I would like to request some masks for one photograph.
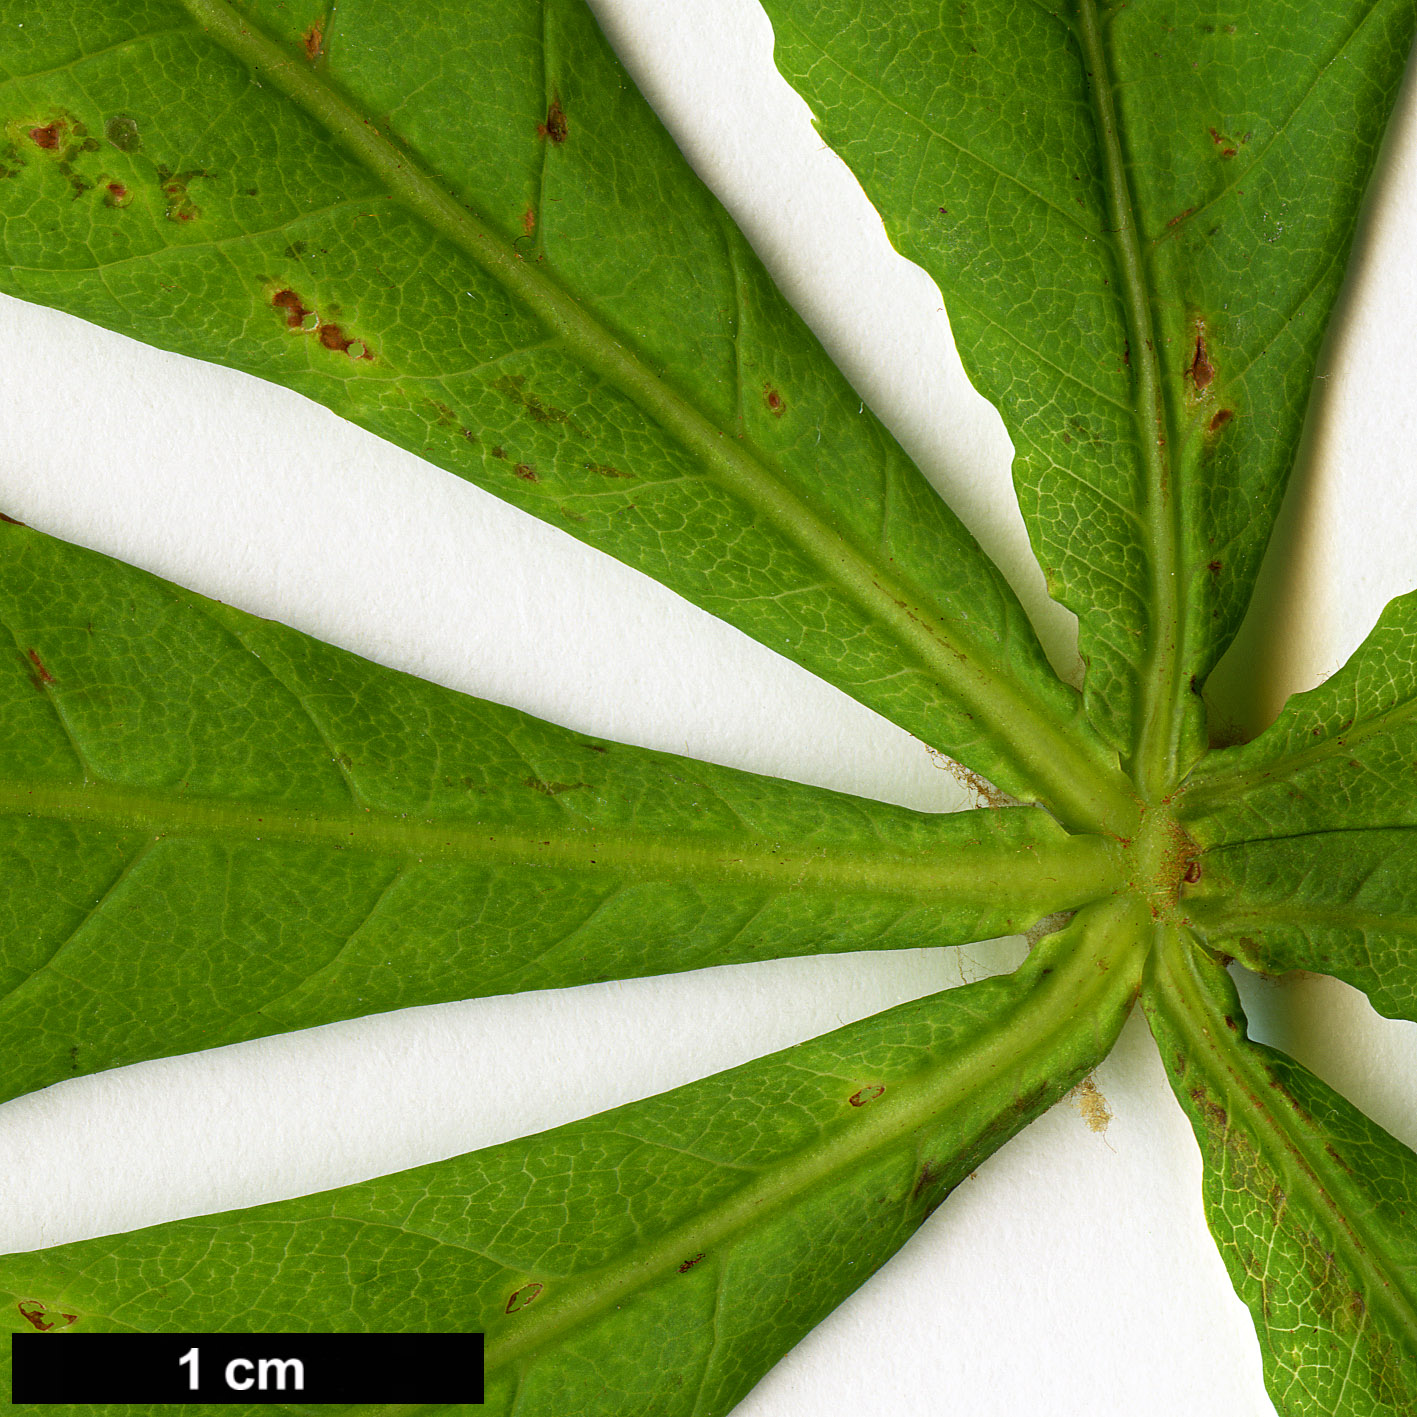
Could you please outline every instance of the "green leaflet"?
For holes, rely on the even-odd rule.
[[[1016,445],[1015,480],[1032,541],[1055,595],[1079,614],[1089,716],[1126,758],[1135,753],[1139,779],[1162,795],[1203,749],[1198,689],[1242,618],[1298,440],[1322,330],[1341,281],[1357,208],[1412,40],[1413,0],[1248,6],[1154,0],[1133,3],[813,4],[768,0],[781,70],[810,102],[825,136],[858,175],[898,248],[940,283],[965,366],[980,391],[999,406]]]
[[[1112,855],[1100,838],[1067,838],[1045,814],[1029,807],[934,816],[583,737],[516,712],[424,683],[13,524],[0,530],[0,844],[0,1097],[75,1074],[401,1006],[808,952],[953,943],[1021,930],[1045,913],[1078,905],[1118,884]]]
[[[1248,744],[1210,754],[1187,783],[1181,810],[1193,835],[1207,845],[1318,832],[1417,825],[1417,803],[1411,790],[1417,753],[1417,594],[1392,600],[1365,641],[1342,669],[1313,690],[1292,696],[1274,724]]]
[[[1281,1417],[1406,1413],[1417,1407],[1417,1373],[1411,1357],[1417,1346],[1417,1156],[1287,1056],[1246,1040],[1238,997],[1224,972],[1175,932],[1152,958],[1143,1002],[1173,1087],[1196,1132],[1205,1160],[1206,1216],[1237,1291],[1252,1311],[1264,1356],[1266,1383]]]
[[[1004,580],[838,374],[625,78],[580,0],[391,6],[384,0],[344,0],[328,29],[293,30],[322,12],[271,3],[238,10],[224,0],[99,4],[68,0],[0,31],[0,243],[4,288],[159,344],[280,381],[654,576],[1025,799],[1041,798],[1074,823],[1135,816],[1113,757],[1085,726],[1076,694],[1056,679]]]
[[[1246,967],[1271,975],[1302,968],[1336,976],[1365,991],[1376,1009],[1391,1017],[1417,1019],[1417,831],[1411,829],[1309,833],[1215,848],[1201,857],[1202,879],[1183,899],[1187,918],[1212,948],[1239,959]]]
[[[1367,991],[1377,1009],[1393,1017],[1417,1018],[1414,945],[1417,941],[1417,801],[1412,790],[1417,778],[1417,597],[1409,595],[1390,602],[1371,634],[1341,670],[1317,688],[1292,698],[1274,725],[1248,745],[1212,754],[1200,767],[1180,800],[1180,814],[1190,834],[1206,848],[1200,881],[1186,894],[1187,915],[1214,946],[1267,973],[1303,968],[1335,975]]]
[[[1056,1099],[1109,1049],[1137,991],[1150,921],[1136,901],[1092,906],[1015,972],[914,1002],[724,1074],[527,1139],[316,1196],[0,1259],[0,1329],[76,1332],[105,1330],[396,1331],[486,1330],[488,1414],[669,1417],[725,1413],[772,1362],[887,1259],[972,1167]],[[93,1415],[154,1409],[100,1407]],[[564,1226],[567,1205],[581,1222]]]

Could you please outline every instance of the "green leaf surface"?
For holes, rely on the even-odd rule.
[[[0,1259],[0,1331],[40,1334],[110,1331],[485,1331],[489,1415],[703,1417],[726,1412],[782,1353],[878,1268],[971,1169],[1073,1085],[1109,1049],[1134,999],[1151,924],[1134,900],[1093,905],[1015,972],[910,1003],[724,1074],[520,1141],[315,1196]],[[85,1406],[91,1417],[156,1408]]]
[[[1417,593],[1395,598],[1384,610],[1372,632],[1340,670],[1314,689],[1292,696],[1274,724],[1248,744],[1211,753],[1192,776],[1178,805],[1190,833],[1206,846],[1318,832],[1417,826]]]
[[[1164,790],[1203,748],[1197,689],[1235,632],[1244,612],[1297,444],[1322,331],[1340,285],[1357,209],[1413,38],[1413,0],[1238,5],[1233,0],[966,4],[765,1],[776,30],[778,66],[810,103],[825,137],[856,172],[898,248],[940,284],[965,366],[979,390],[999,407],[1016,446],[1015,481],[1034,547],[1054,594],[1079,615],[1089,715],[1150,787]]]
[[[1258,840],[1212,849],[1201,858],[1203,876],[1183,899],[1187,918],[1212,948],[1238,958],[1246,967],[1271,976],[1301,968],[1335,976],[1365,991],[1376,1009],[1390,1017],[1417,1019],[1417,831],[1411,829],[1355,830]]]
[[[1187,892],[1187,914],[1213,945],[1266,974],[1304,968],[1334,975],[1366,991],[1377,1009],[1390,1016],[1417,1019],[1417,685],[1417,597],[1408,594],[1390,603],[1367,639],[1339,672],[1313,690],[1293,696],[1276,722],[1249,744],[1211,754],[1194,774],[1178,804],[1187,831],[1205,847],[1200,880]]]
[[[1112,853],[1099,838],[1070,838],[1032,807],[931,815],[585,737],[409,677],[14,524],[0,530],[0,816],[0,1095],[9,1096],[78,1073],[408,1005],[811,952],[953,943],[1023,930],[1040,916],[1103,894],[1117,879]]]
[[[1175,931],[1166,945],[1152,955],[1143,1002],[1175,1092],[1192,1123],[1204,1156],[1204,1197],[1207,1219],[1237,1291],[1252,1312],[1264,1357],[1266,1384],[1281,1417],[1363,1417],[1417,1410],[1417,1191],[1417,1157],[1312,1074],[1281,1053],[1248,1040],[1238,998],[1226,973]]]
[[[1005,581],[837,372],[629,83],[580,0],[497,0],[475,6],[345,0],[334,19],[270,0],[240,10],[223,0],[66,1],[0,28],[0,281],[5,289],[150,341],[282,382],[640,569],[802,664],[1023,799],[1043,798],[1070,821],[1134,813],[1110,754],[1082,721],[1078,696],[1055,678]]]

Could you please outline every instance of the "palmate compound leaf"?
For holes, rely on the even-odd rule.
[[[1022,799],[1044,799],[1065,822],[1135,819],[1114,755],[1086,725],[1078,695],[1054,676],[1012,591],[835,369],[625,76],[581,0],[484,0],[477,5],[345,0],[329,24],[322,4],[215,0],[62,0],[0,27],[0,281],[7,292],[62,308],[141,339],[279,381],[636,567],[801,664]]]
[[[1145,673],[1138,668],[1135,655],[1128,655],[1125,640],[1119,656],[1124,665],[1119,681],[1122,685],[1122,709],[1113,704],[1110,708],[1105,701],[1109,696],[1100,691],[1105,687],[1107,670],[1106,655],[1098,651],[1097,642],[1088,646],[1094,672],[1092,683],[1092,710],[1103,723],[1104,728],[1113,734],[1118,746],[1125,750],[1133,746],[1128,733],[1122,730],[1118,738],[1117,720],[1133,720],[1142,734],[1141,748],[1133,756],[1138,765],[1143,791],[1154,796],[1161,796],[1161,790],[1174,786],[1176,773],[1181,766],[1189,765],[1188,753],[1195,744],[1194,717],[1186,708],[1192,701],[1187,697],[1192,687],[1188,681],[1183,684],[1187,662],[1199,663],[1203,668],[1214,655],[1225,635],[1224,629],[1212,636],[1210,627],[1204,623],[1204,617],[1195,615],[1196,604],[1204,600],[1204,596],[1192,597],[1185,594],[1173,595],[1168,587],[1165,572],[1165,554],[1157,554],[1158,546],[1163,553],[1167,552],[1168,538],[1173,538],[1173,531],[1167,529],[1167,517],[1155,515],[1157,507],[1165,505],[1165,499],[1157,500],[1156,489],[1169,483],[1155,480],[1139,492],[1143,499],[1147,499],[1148,515],[1140,519],[1148,524],[1144,528],[1146,536],[1150,538],[1144,549],[1151,554],[1144,562],[1135,554],[1138,543],[1125,544],[1119,541],[1120,550],[1116,558],[1118,564],[1108,568],[1122,572],[1122,579],[1134,571],[1137,564],[1146,564],[1151,576],[1150,590],[1157,592],[1154,604],[1131,608],[1147,612],[1134,622],[1140,642],[1147,644]],[[1114,824],[1122,819],[1115,780],[1105,784],[1099,796],[1089,801],[1085,793],[1080,796],[1074,771],[1083,759],[1101,764],[1106,756],[1099,756],[1094,742],[1085,744],[1057,770],[1050,773],[1057,765],[1049,762],[1049,754],[1062,740],[1054,733],[1046,736],[1048,751],[1040,751],[1036,745],[1022,775],[1009,778],[1007,773],[1021,773],[1019,764],[1010,760],[1018,746],[1017,742],[1005,743],[994,737],[988,742],[975,742],[973,746],[986,756],[974,756],[974,764],[1001,777],[1005,782],[1017,786],[1022,780],[1025,792],[1033,792],[1037,787],[1035,780],[1040,772],[1050,779],[1042,795],[1049,797],[1055,807],[1070,821],[1088,820],[1090,812],[1102,812],[1111,815]],[[269,293],[275,308],[297,318],[294,326],[287,324],[286,328],[293,334],[297,328],[312,338],[306,342],[312,349],[317,345],[321,350],[341,354],[357,363],[365,363],[364,356],[372,352],[370,346],[357,339],[345,325],[343,311],[324,311],[310,306],[293,286],[283,285]],[[28,137],[34,145],[49,153],[58,153],[53,169],[41,169],[52,183],[62,176],[70,189],[62,194],[67,201],[81,200],[87,189],[82,186],[87,179],[78,165],[84,153],[102,150],[101,143],[97,149],[86,146],[93,135],[88,132],[81,134],[60,115],[53,118],[45,117],[33,127],[20,131],[19,138]],[[1166,869],[1173,869],[1185,862],[1185,856],[1156,849],[1162,837],[1156,832],[1152,832],[1149,842],[1136,841],[1132,859],[1139,867],[1135,882],[1142,891],[1152,894],[1152,905],[1163,912],[1174,906],[1175,888],[1179,882],[1174,879],[1170,882],[1171,894],[1159,888],[1163,883],[1158,878],[1164,875]],[[164,207],[163,218],[179,226],[189,227],[202,216],[200,206],[193,201],[190,194],[196,178],[209,179],[214,175],[210,172],[169,170],[165,173],[159,171],[158,175],[164,195],[172,201]],[[1191,357],[1186,366],[1191,382],[1191,392],[1198,394],[1196,404],[1203,405],[1206,397],[1215,397],[1222,387],[1216,365],[1212,360],[1212,345],[1199,337],[1200,332],[1195,332],[1197,336],[1190,350]],[[560,433],[569,437],[575,430],[568,422],[564,423],[555,415],[563,413],[568,421],[571,416],[570,410],[548,405],[539,393],[534,395],[536,404],[524,403],[513,394],[512,389],[518,394],[526,392],[524,387],[513,384],[509,387],[497,389],[519,408],[525,408],[532,422],[543,426],[543,431]],[[554,90],[542,94],[546,115],[539,125],[545,130],[539,135],[548,148],[564,149],[571,135],[569,111],[559,100],[565,96]],[[1333,171],[1342,175],[1347,186],[1352,189],[1360,183],[1362,172],[1363,140],[1366,133],[1368,148],[1380,122],[1380,117],[1373,117],[1374,106],[1370,105],[1362,111],[1359,138],[1357,163],[1331,165]],[[1259,508],[1259,515],[1253,518],[1254,528],[1246,527],[1250,542],[1261,541],[1267,533],[1268,521],[1267,509],[1271,507],[1277,494],[1277,487],[1260,485],[1253,505]],[[763,407],[767,410],[766,416],[754,410],[762,424],[771,431],[772,425],[765,422],[768,416],[786,418],[790,406],[781,387],[767,379],[762,390]],[[1205,423],[1206,433],[1219,434],[1235,421],[1236,411],[1222,405],[1214,409]],[[1186,515],[1174,530],[1175,534],[1170,550],[1174,550],[1183,543],[1188,532],[1194,532],[1200,508],[1189,503],[1184,509]],[[288,79],[297,89],[302,83],[298,61],[293,65],[280,60],[273,69],[260,71],[268,79]],[[313,33],[308,29],[299,32],[308,42],[309,51],[306,57],[318,67],[323,55],[325,37],[323,31],[316,29]],[[1128,674],[1136,676],[1141,686],[1139,691],[1141,698],[1150,704],[1138,710],[1134,701],[1126,708],[1130,690],[1125,682]],[[1393,50],[1399,60],[1404,44],[1395,44],[1386,48],[1376,47],[1371,55],[1389,65],[1389,73],[1394,62]],[[1280,427],[1281,443],[1285,435],[1291,438],[1297,421],[1291,416],[1286,424],[1281,407],[1277,412],[1273,407],[1263,410],[1268,414],[1273,414]],[[1243,571],[1247,554],[1251,565],[1258,552],[1258,544],[1246,545],[1242,535],[1239,560]],[[1093,547],[1106,544],[1108,538],[1089,525],[1088,535],[1080,539],[1084,543],[1089,540]],[[1182,425],[1188,417],[1194,426],[1196,419],[1210,411],[1203,406],[1198,410],[1188,405],[1183,409]],[[130,194],[130,188],[120,180],[117,185],[121,190],[115,193],[110,186],[106,189],[116,203],[122,203]],[[935,739],[968,754],[970,744],[966,744],[967,733],[962,737],[951,739]],[[1206,573],[1217,577],[1217,585],[1223,584],[1222,575],[1225,569],[1223,561],[1213,570],[1207,561]],[[129,142],[135,133],[121,123],[115,132],[123,142]],[[517,465],[518,472],[540,474],[535,464],[524,462]],[[1115,176],[1123,159],[1113,153],[1111,165],[1102,164]],[[1340,72],[1351,65],[1353,51],[1349,48],[1342,53],[1343,65],[1337,66]],[[1160,12],[1153,6],[1135,6],[1134,10],[1139,14],[1145,12],[1153,18]],[[1151,463],[1149,471],[1155,475],[1159,467],[1158,460],[1145,455],[1142,461]],[[1201,1006],[1193,1000],[1188,1021],[1200,1016]],[[465,435],[446,426],[445,431],[450,442]],[[1242,601],[1248,586],[1242,583],[1236,593],[1236,604]],[[1316,306],[1304,308],[1311,314],[1316,310],[1321,317],[1324,302],[1321,298]],[[1036,653],[1030,649],[1024,657],[1030,664],[1038,665]],[[1342,136],[1353,125],[1336,125],[1333,131]],[[1107,104],[1103,103],[1098,106],[1105,124],[1110,121],[1106,113]],[[221,7],[209,7],[210,13],[219,17],[227,12]],[[1125,109],[1127,101],[1125,91],[1118,90],[1116,95]],[[1164,813],[1158,809],[1153,815],[1158,823],[1164,823]],[[1094,31],[1092,40],[1082,37],[1095,48],[1100,36]],[[1074,436],[1077,430],[1072,428],[1061,435],[1065,440]],[[635,1377],[643,1383],[645,1376],[644,1369],[637,1369]],[[1169,375],[1173,392],[1176,385],[1176,375],[1173,369]],[[28,157],[35,156],[18,146],[15,153]],[[1163,372],[1158,379],[1158,387],[1163,387],[1168,376]],[[1334,251],[1334,264],[1340,264],[1341,248]],[[1192,655],[1198,641],[1201,645],[1202,652],[1198,658]],[[1133,91],[1141,95],[1147,85],[1135,85]],[[1374,14],[1391,14],[1385,7],[1378,7]],[[1281,464],[1287,461],[1282,449],[1276,460]],[[255,54],[258,68],[266,51]],[[1176,653],[1179,648],[1192,658],[1188,661]],[[386,68],[394,49],[383,55]],[[1194,545],[1180,547],[1183,552],[1194,552]],[[1043,698],[1056,694],[1054,690],[1043,690]],[[236,35],[237,48],[242,48],[242,35]],[[1185,498],[1176,498],[1171,503],[1173,509]],[[298,259],[308,253],[296,252],[290,259]],[[182,268],[185,275],[196,267],[188,265]],[[1199,1053],[1202,1045],[1193,1041],[1193,1049]],[[1260,397],[1256,402],[1256,407],[1263,407],[1265,401]],[[1208,396],[1206,392],[1213,383],[1217,388]],[[1129,359],[1131,352],[1124,344],[1123,352]],[[77,144],[69,144],[70,137],[81,139]],[[122,38],[113,41],[116,46],[122,48]],[[1322,209],[1322,201],[1314,204],[1314,210]],[[1179,476],[1176,485],[1184,485],[1185,479]],[[1051,714],[1043,713],[1042,720],[1045,724]],[[1352,214],[1339,213],[1346,222]],[[1164,264],[1164,255],[1158,258],[1158,267]],[[529,483],[529,478],[524,475],[517,480]],[[1182,392],[1187,392],[1184,382],[1185,374],[1183,370]],[[809,655],[802,654],[803,662],[810,662]],[[1230,417],[1217,419],[1219,415],[1230,412]],[[666,409],[661,405],[656,411],[662,415]],[[288,17],[305,19],[310,17],[297,17],[291,11]],[[1308,33],[1301,25],[1296,33]],[[1238,614],[1238,609],[1233,608],[1232,621]],[[51,1311],[45,1309],[39,1312],[42,1317]],[[1187,21],[1194,19],[1194,14],[1187,13]],[[336,51],[332,43],[329,52],[332,56]],[[1238,381],[1239,375],[1232,370],[1228,370]],[[1222,443],[1216,442],[1208,446],[1223,447]],[[853,507],[845,509],[849,513],[860,509]],[[778,523],[777,530],[782,530],[786,524]],[[281,20],[279,15],[273,15],[273,22]],[[1253,487],[1246,486],[1243,491],[1255,491]],[[1220,156],[1223,161],[1227,155],[1222,149]],[[1322,1410],[1317,1408],[1307,1409],[1301,1407],[1294,1410]],[[351,7],[352,14],[363,7]],[[1089,9],[1084,16],[1085,21],[1092,13]],[[132,115],[122,114],[120,118],[130,119]],[[703,603],[709,603],[706,597],[699,596]],[[1185,440],[1177,438],[1167,442],[1181,442]],[[1185,555],[1179,553],[1181,562],[1185,562]],[[1291,1401],[1291,1394],[1286,1394],[1285,1401]],[[1189,569],[1195,570],[1193,558]],[[1337,249],[1345,243],[1339,239]],[[1041,721],[1034,718],[1033,722],[1036,726]],[[584,471],[597,471],[587,466]],[[38,1304],[44,1302],[36,1299],[31,1302]],[[71,196],[69,192],[77,192],[77,197]],[[1161,310],[1159,318],[1168,312]],[[608,476],[602,470],[597,475]],[[331,114],[327,110],[324,116],[328,118]],[[1259,461],[1262,465],[1266,460],[1260,457]],[[966,609],[972,611],[974,607],[967,605]],[[58,66],[61,73],[64,68],[62,64]],[[231,357],[223,350],[223,357]],[[772,402],[774,393],[778,403]],[[937,671],[940,667],[938,662],[934,666]],[[500,445],[505,454],[507,447]],[[1302,356],[1297,363],[1302,366]],[[77,175],[78,182],[71,180]],[[907,701],[913,696],[906,694]],[[58,1310],[61,1315],[68,1311]],[[1352,1395],[1345,1392],[1346,1399]],[[200,244],[194,241],[193,248]],[[740,328],[741,335],[746,326]],[[556,427],[547,429],[548,424]],[[745,339],[743,347],[748,347]],[[1192,613],[1186,614],[1188,607]],[[956,730],[961,726],[956,722]],[[1065,441],[1064,446],[1071,446]]]
[[[729,1410],[767,1367],[878,1267],[976,1164],[1048,1106],[1108,1051],[1134,999],[1152,926],[1144,904],[1126,897],[1087,907],[1066,930],[1040,945],[1018,971],[917,1001],[721,1075],[530,1138],[321,1195],[0,1259],[0,1331],[90,1332],[181,1326],[191,1331],[486,1331],[488,1417],[715,1417]],[[88,1406],[85,1417],[154,1412],[154,1408]],[[213,1414],[272,1409],[212,1407]]]
[[[1239,4],[1232,1],[975,0],[957,5],[891,0],[764,0],[776,28],[776,59],[881,213],[894,244],[940,284],[967,372],[1003,415],[1016,447],[1015,480],[1032,541],[1054,594],[1079,615],[1089,715],[1157,798],[1169,792],[1204,746],[1199,690],[1243,617],[1299,438],[1320,341],[1343,274],[1357,210],[1409,52],[1417,9],[1412,0]]]
[[[1186,891],[1184,909],[1211,946],[1266,974],[1302,968],[1336,976],[1363,989],[1382,1013],[1417,1020],[1417,720],[1417,596],[1407,595],[1389,603],[1373,632],[1342,669],[1319,687],[1291,699],[1276,722],[1249,744],[1212,754],[1188,785],[1179,810],[1191,836],[1206,849],[1199,859],[1200,879]]]
[[[1111,842],[1067,836],[1037,808],[930,815],[593,739],[405,676],[15,524],[0,526],[0,879],[0,1098],[85,1072],[407,1005],[818,951],[956,943],[1025,929],[1041,916],[1106,894],[1120,879]]]

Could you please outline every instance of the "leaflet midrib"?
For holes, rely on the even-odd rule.
[[[989,839],[918,849],[799,844],[764,833],[693,835],[666,842],[663,830],[636,830],[563,822],[532,828],[494,821],[448,820],[371,808],[323,809],[277,803],[210,799],[114,785],[21,784],[0,781],[0,815],[40,816],[168,837],[228,837],[245,841],[283,841],[428,861],[614,871],[658,879],[754,881],[784,889],[828,888],[936,899],[943,897],[993,902],[1003,893],[1055,909],[1111,892],[1118,884],[1112,850],[1102,837],[1075,837],[1048,844]]]

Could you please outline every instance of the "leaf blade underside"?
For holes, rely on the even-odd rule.
[[[1411,1017],[1411,793],[1382,669],[1362,692],[1384,720],[1356,787],[1321,803],[1354,734],[1319,713],[1327,776],[1275,772],[1272,747],[1219,755],[1187,787],[1172,821],[1170,792],[1203,748],[1199,689],[1244,612],[1299,433],[1313,362],[1399,72],[1417,0],[1287,5],[1285,61],[1267,65],[1263,27],[1231,22],[1211,1],[961,7],[930,15],[929,59],[899,30],[889,80],[916,95],[917,146],[878,142],[840,75],[814,91],[824,47],[803,39],[823,25],[840,51],[862,8],[771,1],[786,70],[799,41],[818,56],[796,75],[907,253],[940,280],[969,369],[1011,429],[1016,478],[1051,589],[1081,615],[1087,714],[1047,665],[1012,593],[786,307],[732,223],[682,163],[577,2],[127,0],[47,6],[0,36],[0,276],[16,293],[281,382],[646,571],[1077,829],[1116,837],[1073,836],[1027,807],[939,819],[589,741],[486,704],[458,701],[511,746],[499,785],[521,804],[490,824],[465,796],[490,768],[433,777],[383,753],[390,724],[440,757],[468,733],[453,698],[217,606],[201,613],[258,659],[264,690],[289,689],[312,763],[323,753],[317,806],[288,810],[302,780],[283,761],[207,753],[209,728],[156,718],[119,663],[83,682],[93,628],[72,617],[52,643],[42,615],[12,631],[6,727],[13,758],[48,733],[60,758],[85,737],[121,763],[140,721],[163,771],[155,788],[56,779],[9,789],[0,781],[0,874],[26,881],[64,965],[73,964],[84,896],[126,913],[79,972],[123,1009],[131,908],[151,907],[148,937],[175,936],[184,879],[230,882],[249,958],[287,965],[271,916],[311,904],[269,887],[277,855],[305,888],[333,862],[376,865],[344,934],[326,928],[329,968],[349,969],[339,1011],[328,968],[135,1057],[473,991],[446,973],[447,919],[424,924],[429,872],[481,861],[473,891],[451,890],[447,912],[497,911],[531,972],[496,974],[498,991],[775,954],[971,938],[1085,906],[1008,981],[987,980],[725,1075],[759,1090],[709,1163],[729,1173],[764,1115],[790,1130],[794,1061],[835,1047],[893,1049],[895,1023],[952,1037],[943,1059],[921,1040],[881,1095],[865,1082],[782,1165],[798,1179],[695,1205],[696,1176],[653,1176],[630,1195],[598,1171],[605,1117],[337,1194],[398,1214],[409,1175],[453,1177],[439,1201],[464,1219],[497,1177],[592,1176],[566,1222],[565,1195],[543,1189],[522,1234],[540,1258],[459,1277],[394,1238],[346,1295],[321,1269],[343,1270],[349,1233],[297,1246],[291,1275],[245,1231],[250,1212],[0,1260],[13,1327],[112,1322],[160,1248],[179,1269],[227,1244],[254,1293],[276,1273],[270,1327],[385,1327],[359,1306],[382,1296],[446,1327],[444,1278],[478,1287],[494,1337],[494,1403],[528,1409],[504,1372],[533,1370],[533,1410],[704,1414],[727,1404],[893,1249],[972,1162],[1071,1083],[1116,1035],[1154,919],[1175,919],[1259,966],[1303,957]],[[1251,1302],[1285,1413],[1412,1405],[1401,1366],[1417,1350],[1405,1188],[1412,1158],[1320,1083],[1248,1043],[1227,980],[1177,934],[1153,965],[1152,1023],[1210,1164],[1208,1209],[1240,1294]],[[652,1244],[568,1272],[546,1259],[605,1236],[600,1200],[674,1214]],[[83,998],[31,1084],[125,1059],[99,1056]],[[1265,1220],[1289,1271],[1279,1322],[1238,1235]],[[719,1353],[722,1286],[740,1254],[742,1357]],[[661,1130],[713,1115],[722,1078],[669,1095],[690,1100]],[[425,965],[420,995],[394,967],[391,914]],[[879,1181],[894,1219],[877,1231],[844,1223]],[[1345,1157],[1350,1143],[1398,1180],[1380,1195]],[[545,922],[547,878],[570,879],[568,923]],[[24,897],[7,923],[23,950],[40,937]],[[229,1289],[196,1297],[214,1326],[231,1326]],[[328,1195],[260,1210],[327,1220]],[[1137,795],[1183,848],[1155,833],[1138,846]],[[759,1199],[801,1251],[747,1222]],[[1004,157],[981,164],[962,139],[1005,140]],[[594,881],[625,877],[638,898],[601,898]],[[222,764],[235,794],[214,797],[202,773]],[[634,1104],[611,1117],[654,1117],[680,1102]],[[241,837],[240,871],[219,856],[223,834]]]
[[[1199,690],[1242,618],[1296,448],[1322,333],[1339,287],[1361,196],[1403,71],[1417,15],[1411,0],[1233,13],[1235,6],[1152,0],[1129,4],[817,5],[765,0],[776,29],[778,67],[811,105],[823,134],[863,183],[896,247],[940,284],[967,372],[1003,416],[1016,448],[1015,481],[1031,538],[1054,594],[1079,615],[1088,713],[1153,796],[1165,796],[1204,749]]]
[[[1264,1358],[1266,1385],[1281,1417],[1329,1417],[1333,1414],[1395,1414],[1412,1410],[1417,1401],[1417,1230],[1417,1156],[1291,1058],[1246,1038],[1244,1015],[1228,975],[1175,930],[1150,964],[1142,1001],[1174,1091],[1192,1124],[1203,1154],[1206,1217],[1237,1292],[1251,1310]]]
[[[487,1332],[487,1411],[526,1417],[595,1414],[711,1417],[728,1411],[774,1361],[883,1262],[962,1178],[1080,1078],[1110,1048],[1135,996],[1151,921],[1135,901],[1089,906],[1064,933],[1044,942],[1018,971],[913,1002],[748,1065],[547,1133],[321,1195],[0,1259],[0,1330],[65,1332],[235,1325],[249,1331],[438,1331],[448,1326]],[[102,1407],[85,1412],[135,1417],[146,1408]],[[132,1292],[130,1274],[144,1274],[144,1293]],[[345,1278],[322,1272],[325,1255]]]
[[[947,943],[1012,932],[1114,887],[1116,870],[1101,839],[1068,839],[1046,814],[1030,807],[935,816],[598,740],[397,673],[18,525],[0,527],[0,778],[0,854],[7,886],[0,925],[0,1092],[6,1096],[83,1072],[407,1005],[810,952]]]
[[[1177,807],[1189,833],[1204,849],[1201,879],[1185,894],[1185,910],[1212,945],[1265,974],[1305,968],[1336,976],[1368,993],[1375,1007],[1388,1016],[1417,1020],[1417,801],[1412,786],[1417,779],[1417,595],[1394,599],[1348,662],[1322,685],[1291,698],[1275,723],[1250,743],[1211,754],[1189,781]]]
[[[1044,798],[1064,819],[1090,823],[1132,812],[1114,757],[1085,727],[1077,697],[1048,667],[1024,614],[997,571],[837,373],[627,81],[579,0],[448,9],[345,3],[315,65],[292,37],[283,46],[257,27],[289,23],[274,3],[238,11],[223,1],[90,7],[75,1],[7,34],[0,56],[0,117],[11,142],[0,193],[5,288],[156,343],[280,381],[644,571],[835,684],[1023,799]],[[475,83],[443,71],[450,51],[477,65]]]

